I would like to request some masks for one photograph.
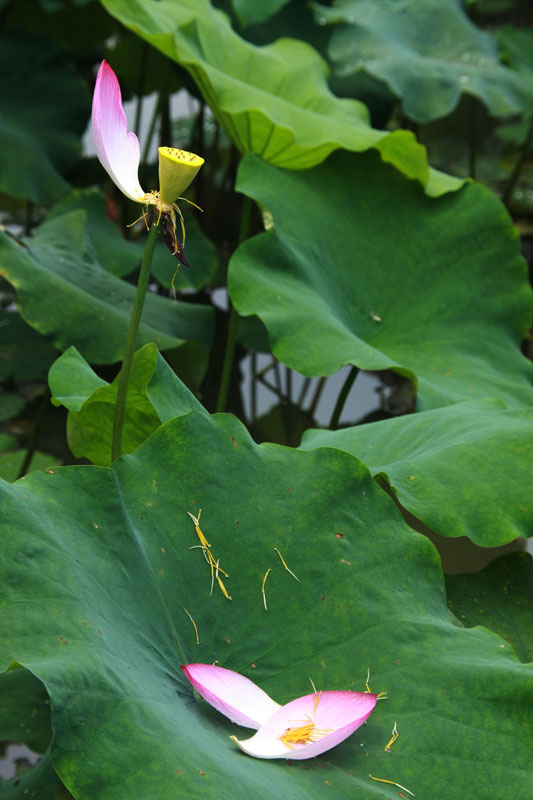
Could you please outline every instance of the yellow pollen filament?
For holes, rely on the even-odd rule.
[[[227,599],[230,600],[232,599],[230,595],[228,593],[222,580],[219,576],[219,569],[218,562],[219,564],[218,560],[216,563],[216,579],[222,592]]]
[[[399,736],[399,734],[397,730],[397,724],[395,720],[391,738],[387,744],[384,749],[386,752],[390,752],[392,746]]]
[[[141,215],[137,219],[130,223],[125,226],[127,227],[131,227],[138,223],[142,218],[143,220],[147,231],[148,229],[149,231],[149,226],[147,220],[147,207],[145,206]]]
[[[277,547],[273,547],[274,551],[276,551],[282,563],[282,564],[286,571],[288,571],[297,582],[301,582],[299,579],[292,571],[287,565],[281,553]]]
[[[408,793],[409,794],[414,797],[414,793],[405,787],[396,782],[390,780],[377,778],[372,776],[370,773],[369,776],[372,780],[381,782],[393,785]]]
[[[211,546],[206,539],[199,526],[199,521],[201,514],[201,508],[198,513],[197,519],[192,513],[188,512],[187,513],[193,522],[194,523],[196,532],[203,546],[208,548]]]
[[[303,745],[318,741],[335,730],[333,729],[318,729],[312,721],[299,727],[288,727],[285,732],[279,739],[290,749],[297,749],[292,745]]]
[[[267,606],[265,588],[265,584],[268,576],[271,570],[269,567],[266,572],[263,578],[262,585],[262,591],[264,606],[265,610],[267,610]]]
[[[369,685],[370,675],[370,669],[368,669],[367,672],[367,677],[365,682],[366,690],[365,688],[365,693],[372,693]],[[388,699],[387,694],[387,692],[382,692],[377,695],[377,700],[386,699]]]
[[[186,512],[193,522],[196,533],[201,543],[200,545],[194,546],[188,549],[195,549],[199,548],[202,550],[204,557],[210,568],[211,580],[211,584],[210,595],[212,595],[215,577],[223,594],[228,600],[232,599],[227,591],[223,582],[218,573],[220,573],[229,579],[229,574],[218,565],[220,560],[215,559],[210,549],[210,545],[200,528],[199,523],[201,512],[201,508],[198,513],[198,517],[196,517],[190,512]]]
[[[195,633],[196,640],[197,646],[199,643],[199,637],[197,625],[189,612],[185,607],[184,609],[185,613],[186,613],[190,620],[193,626]]]

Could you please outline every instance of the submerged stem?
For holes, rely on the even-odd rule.
[[[354,383],[360,369],[352,365],[339,394],[331,419],[329,429],[333,430],[337,429],[341,414],[350,391]]]
[[[50,392],[47,386],[42,398],[34,423],[33,430],[28,443],[25,456],[16,479],[18,479],[24,476],[29,469],[34,455],[37,449],[39,439],[45,417],[50,405]]]
[[[524,165],[528,157],[529,150],[533,140],[533,115],[529,124],[526,136],[521,149],[520,155],[514,169],[502,199],[505,205],[509,207],[515,189],[520,177]]]
[[[216,407],[217,412],[224,411],[226,407],[230,381],[233,365],[238,319],[238,315],[229,299],[231,307],[226,344],[222,374],[218,397]],[[243,204],[238,242],[240,245],[249,235],[251,225],[252,207],[252,200],[245,196]]]
[[[122,454],[122,438],[129,379],[137,337],[149,279],[152,259],[157,236],[160,226],[154,222],[151,226],[145,246],[137,288],[130,322],[122,365],[119,376],[112,437],[112,457],[113,461]]]

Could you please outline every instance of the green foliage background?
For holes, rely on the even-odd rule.
[[[0,179],[0,661],[0,742],[22,742],[42,757],[37,765],[0,782],[1,799],[95,800],[218,795],[304,798],[405,796],[404,786],[419,797],[526,799],[531,788],[533,562],[529,552],[499,553],[533,535],[533,425],[531,395],[531,287],[525,258],[533,252],[533,59],[533,13],[522,1],[338,0],[307,5],[295,0],[6,0],[0,4],[0,141],[4,156]],[[118,378],[146,233],[138,208],[124,199],[83,145],[96,69],[104,56],[118,75],[132,128],[141,133],[140,181],[147,191],[157,187],[156,144],[184,147],[207,158],[187,197],[205,210],[200,215],[184,204],[189,268],[181,267],[158,241],[126,402],[122,457],[110,457]],[[178,667],[191,660],[219,664],[246,674],[281,703],[308,692],[310,676],[320,689],[364,689],[368,669],[373,690],[388,693],[361,730],[318,759],[296,763],[248,759],[228,739],[239,730],[195,695]],[[466,536],[486,568],[471,574],[457,556],[454,574],[444,575],[435,545],[413,527],[450,541]],[[189,517],[202,508],[202,526],[225,570],[231,600],[214,590]],[[357,403],[360,371],[372,372],[381,385],[382,406],[364,419]],[[188,116],[175,120],[172,99],[183,92]],[[319,405],[325,386],[334,394],[326,421]],[[274,396],[272,408],[260,409],[259,387]],[[385,753],[395,722],[401,737]],[[283,569],[276,546],[301,582]]]

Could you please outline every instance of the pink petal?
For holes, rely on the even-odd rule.
[[[144,202],[144,192],[139,184],[138,171],[140,156],[139,142],[135,133],[127,131],[127,122],[122,104],[120,88],[116,75],[105,60],[100,65],[93,96],[92,115],[93,137],[98,158],[118,188],[128,197],[137,202]]]
[[[202,697],[220,712],[236,723],[245,727],[257,729],[273,715],[281,706],[273,700],[251,680],[240,674],[231,670],[216,666],[204,664],[189,664],[181,666],[182,671]]]
[[[258,758],[287,758],[293,760],[307,759],[319,755],[343,741],[364,723],[376,705],[377,698],[376,694],[345,691],[325,691],[320,693],[315,711],[316,694],[310,694],[296,699],[281,707],[264,723],[253,737],[242,742],[231,736],[243,752]],[[303,744],[292,743],[290,747],[280,740],[289,728],[299,728],[310,723],[314,724],[314,736],[318,740]]]

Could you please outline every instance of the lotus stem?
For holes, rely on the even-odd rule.
[[[128,333],[122,365],[119,376],[112,437],[112,457],[113,461],[122,454],[122,443],[123,429],[129,380],[140,323],[151,270],[151,264],[157,236],[159,229],[159,224],[154,222],[150,229],[144,251],[138,283]]]
[[[329,430],[336,430],[345,404],[350,391],[354,383],[360,369],[352,365],[352,366],[344,383],[339,394],[330,422]]]
[[[226,408],[227,400],[231,375],[233,366],[238,320],[238,315],[233,306],[230,299],[231,308],[221,380],[216,407],[216,412],[223,412]],[[240,245],[249,235],[251,225],[252,205],[252,201],[249,197],[245,197],[243,204],[238,242]]]

